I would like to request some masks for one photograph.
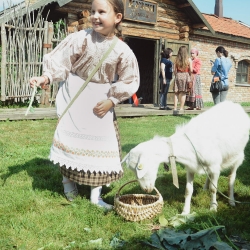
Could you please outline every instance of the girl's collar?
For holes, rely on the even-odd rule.
[[[93,29],[93,33],[95,33],[98,38],[105,40],[114,40],[112,39],[116,36],[115,35],[114,33],[112,36],[106,36],[97,32],[94,30]]]

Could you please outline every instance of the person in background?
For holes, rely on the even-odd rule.
[[[118,180],[123,176],[123,170],[120,162],[119,145],[114,124],[115,118],[113,114],[114,106],[132,96],[139,89],[139,72],[138,63],[134,54],[124,41],[118,40],[116,45],[85,88],[60,120],[56,128],[50,152],[50,159],[55,164],[59,164],[59,168],[62,175],[62,181],[66,198],[71,202],[78,194],[77,184],[90,186],[90,199],[91,203],[108,210],[112,209],[112,205],[108,204],[102,200],[101,194],[102,186]],[[85,81],[116,38],[121,36],[121,22],[123,18],[124,8],[122,0],[92,0],[91,18],[93,29],[83,30],[69,35],[51,52],[45,55],[43,61],[43,75],[39,77],[31,77],[30,82],[31,87],[38,86],[45,88],[54,81],[65,81],[58,93],[56,98],[57,112],[59,118]],[[117,74],[118,80],[112,83]]]
[[[188,55],[187,47],[185,46],[181,46],[178,51],[178,52],[174,65],[174,70],[175,80],[173,90],[175,94],[174,101],[174,111],[177,111],[178,99],[180,103],[180,111],[182,112],[184,109],[185,102],[186,98],[187,86],[191,79],[190,75],[193,70],[192,66],[192,62]]]
[[[173,71],[173,64],[171,60],[170,59],[172,55],[173,50],[170,48],[165,48],[162,53],[161,52],[162,57],[160,65],[161,72],[160,73],[160,87],[161,91],[160,98],[160,104],[159,109],[162,110],[170,110],[172,109],[167,106],[167,95],[172,77]]]
[[[202,91],[200,74],[201,64],[201,60],[198,58],[199,52],[196,48],[192,48],[194,49],[191,49],[191,57],[193,70],[191,76],[191,81],[193,82],[192,87],[189,93],[187,94],[186,99],[186,106],[188,106],[187,110],[194,110],[195,107],[197,111],[204,107],[203,102],[202,95]]]
[[[214,63],[212,63],[212,66],[211,73],[213,76],[212,82],[213,81],[214,83],[214,77],[220,77],[221,81],[223,85],[223,90],[219,92],[215,93],[212,93],[213,100],[215,105],[226,100],[226,98],[228,91],[229,87],[228,74],[232,65],[231,61],[228,57],[228,51],[222,46],[218,46],[215,51],[217,56],[217,57]]]

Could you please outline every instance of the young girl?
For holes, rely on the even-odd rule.
[[[55,132],[50,154],[50,160],[59,164],[63,179],[64,192],[68,200],[72,201],[78,194],[76,183],[91,186],[91,192],[90,199],[92,203],[112,210],[112,206],[104,202],[101,198],[102,185],[108,184],[121,178],[123,174],[119,154],[118,143],[113,123],[113,109],[116,104],[127,99],[139,89],[139,73],[137,60],[131,49],[119,39],[117,44],[102,64],[91,80],[59,122]],[[39,77],[34,77],[30,79],[31,88],[35,85],[43,87],[55,81],[66,81],[59,90],[56,100],[57,112],[59,117],[87,78],[106,52],[117,35],[121,35],[121,24],[124,10],[122,0],[93,0],[91,16],[93,28],[68,35],[51,53],[44,56],[43,75]],[[116,82],[112,84],[116,74],[120,77]]]
[[[161,65],[160,82],[161,90],[160,101],[160,105],[159,109],[162,110],[172,110],[168,107],[167,106],[167,95],[172,77],[173,69],[173,64],[171,60],[170,59],[172,55],[173,50],[170,48],[165,48],[163,52],[162,53],[162,57],[160,67]]]
[[[231,61],[228,58],[228,51],[222,46],[218,46],[215,51],[217,56],[217,57],[212,67],[211,72],[213,76],[213,80],[214,82],[214,77],[220,77],[224,87],[222,91],[216,93],[212,93],[213,100],[215,105],[226,100],[226,98],[228,91],[229,87],[228,74],[232,65]]]
[[[192,73],[191,80],[193,83],[193,85],[191,91],[187,94],[186,99],[186,105],[190,107],[186,110],[192,110],[196,107],[197,110],[199,110],[203,107],[202,92],[200,75],[201,65],[201,60],[198,58],[199,52],[196,48],[192,48],[194,49],[191,49],[191,54],[192,66],[193,70]]]
[[[178,98],[180,102],[180,111],[183,111],[186,97],[187,88],[187,84],[191,81],[190,74],[193,71],[191,59],[189,59],[188,52],[186,46],[181,46],[179,49],[175,62],[174,66],[175,82],[174,87],[173,89],[175,94],[174,103],[174,110],[175,112],[177,110]]]

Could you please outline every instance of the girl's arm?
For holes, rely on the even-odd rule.
[[[73,33],[69,35],[60,43],[48,54],[44,55],[43,60],[43,75],[49,79],[47,80],[51,83],[54,81],[62,81],[66,79],[68,75],[72,68],[72,66],[77,60],[83,52],[84,45],[83,47],[83,42],[87,32],[80,32],[82,33],[76,32],[78,33]]]
[[[110,90],[108,94],[108,99],[111,100],[114,105],[114,106],[130,97],[135,93],[136,93],[139,87],[140,81],[140,76],[138,64],[137,60],[134,54],[130,49],[128,46],[126,50],[126,47],[124,53],[127,57],[122,58],[120,62],[118,63],[117,68],[117,73],[119,77],[118,81],[112,84]]]
[[[177,72],[176,62],[174,65],[174,71],[173,72],[175,76]]]
[[[214,75],[217,70],[219,63],[219,58],[217,58],[214,63],[211,69],[211,74]]]
[[[192,61],[189,57],[189,70],[191,74],[193,71]]]
[[[165,71],[165,67],[166,67],[164,63],[161,63],[160,67],[161,65],[161,72],[163,79],[163,84],[166,84],[166,80]]]

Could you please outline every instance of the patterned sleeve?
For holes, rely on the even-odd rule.
[[[112,84],[109,93],[108,97],[115,105],[127,99],[133,95],[138,90],[140,81],[140,77],[138,63],[136,58],[133,52],[130,49],[130,51],[126,57],[121,59],[121,60],[118,64],[118,66],[117,73],[119,77],[118,81]]]
[[[48,54],[44,55],[43,60],[43,75],[45,75],[49,77],[51,83],[54,81],[61,81],[65,80],[68,76],[69,72],[71,71],[72,65],[79,57],[80,55],[83,51],[83,40],[85,36],[85,33],[80,33],[84,35],[79,40],[79,32],[75,33],[73,33],[69,35],[62,41]]]
[[[201,66],[201,60],[199,59],[195,59],[197,60],[194,60],[192,65],[193,67],[193,73],[195,73],[200,72]]]

